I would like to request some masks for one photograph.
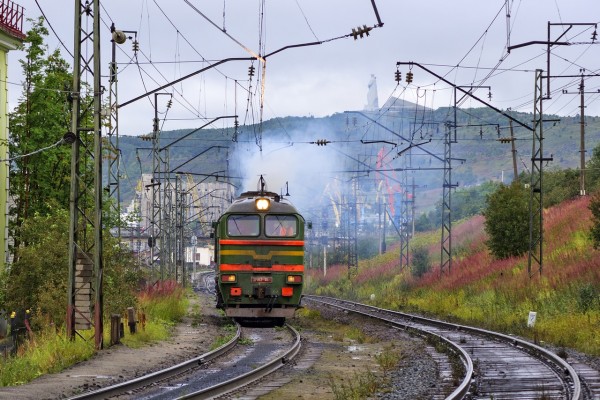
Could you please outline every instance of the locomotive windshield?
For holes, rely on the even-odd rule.
[[[265,218],[265,227],[266,235],[272,237],[295,237],[297,233],[297,218],[292,215],[267,215]]]
[[[230,215],[227,220],[227,232],[228,236],[258,236],[260,232],[260,217],[257,215]]]

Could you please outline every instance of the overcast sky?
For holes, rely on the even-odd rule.
[[[216,117],[238,114],[240,124],[257,122],[261,119],[290,116],[325,116],[348,110],[362,110],[367,102],[367,87],[373,74],[376,78],[380,106],[392,95],[430,107],[453,105],[453,90],[435,74],[459,86],[491,86],[475,92],[479,97],[498,108],[532,112],[535,69],[546,69],[546,45],[536,44],[514,49],[508,55],[505,48],[528,42],[548,40],[548,23],[600,23],[600,7],[597,0],[430,0],[421,1],[374,0],[383,26],[375,28],[362,39],[340,38],[360,26],[374,27],[379,23],[371,0],[187,0],[102,0],[102,76],[107,75],[111,56],[109,27],[112,21],[118,29],[138,32],[127,34],[138,38],[137,59],[132,49],[132,39],[117,47],[116,60],[119,64],[119,105],[174,80],[224,59],[268,54],[286,46],[314,42],[323,44],[286,49],[267,58],[264,77],[260,61],[230,61],[162,91],[173,94],[173,106],[165,113],[169,96],[157,96],[162,130],[197,127]],[[551,76],[579,75],[581,68],[592,74],[599,72],[600,46],[591,43],[594,26],[579,25],[562,34],[567,25],[551,25],[549,39],[570,42],[570,46],[553,46],[551,58]],[[52,0],[33,0],[15,0],[24,7],[26,18],[38,18],[42,10],[51,26],[68,49],[73,52],[74,1]],[[557,77],[551,80],[552,99],[544,102],[544,112],[570,116],[579,114],[578,78]],[[153,95],[122,107],[119,114],[121,135],[139,135],[151,131],[154,114]],[[407,84],[404,79],[409,66],[399,66],[403,80],[398,86],[394,79],[397,61],[420,63],[432,72],[413,66],[413,83]],[[9,81],[17,84],[22,81],[18,60],[23,53],[15,50],[9,54]],[[600,115],[600,94],[588,93],[586,97],[586,115]],[[71,63],[72,59],[51,31],[48,42],[50,49],[61,48],[64,58]],[[20,93],[20,86],[10,85],[9,106],[13,110]],[[600,78],[588,78],[585,84],[586,92],[596,92],[600,86]],[[461,107],[479,107],[484,105],[469,99]],[[211,126],[218,127],[231,124],[232,120],[222,119]],[[251,64],[257,69],[250,83],[247,75]],[[26,21],[24,31],[31,25]]]

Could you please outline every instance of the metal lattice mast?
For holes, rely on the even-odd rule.
[[[445,124],[446,131],[444,143],[444,169],[443,188],[442,211],[441,248],[440,271],[440,275],[451,272],[452,257],[451,234],[451,189],[457,186],[451,183],[451,162],[452,160],[451,155],[452,131],[449,124]]]
[[[97,349],[102,349],[103,320],[102,277],[103,273],[102,258],[102,157],[101,126],[100,35],[99,0],[84,3],[80,0],[75,2],[73,82],[72,93],[72,115],[71,128],[76,137],[72,145],[69,238],[69,276],[67,322],[67,335],[72,339],[77,335],[82,336],[79,330],[89,329],[93,325],[95,345]],[[82,82],[93,76],[93,97],[81,93]],[[93,18],[92,31],[88,30],[88,24],[81,24],[84,18]]]
[[[177,280],[177,276],[173,268],[173,242],[175,231],[173,228],[174,222],[174,209],[173,200],[174,190],[170,179],[165,175],[163,180],[164,186],[163,201],[163,214],[161,242],[164,243],[162,253],[164,256],[161,260],[161,265],[165,267],[167,276],[175,277]]]
[[[402,194],[401,192],[402,199],[400,205],[399,231],[400,235],[400,270],[404,267],[409,268],[409,236],[408,229],[409,207],[408,190],[407,192],[408,184],[408,173],[406,169],[402,171],[401,186]]]
[[[532,162],[530,188],[529,212],[530,216],[529,227],[530,241],[528,263],[528,273],[530,277],[537,273],[541,275],[543,267],[543,198],[542,194],[543,168],[543,162],[552,160],[543,156],[543,125],[542,104],[543,100],[542,87],[542,70],[537,69],[535,77],[535,97],[534,102],[532,154],[531,160]]]
[[[187,277],[185,265],[185,229],[184,231],[185,223],[185,216],[184,212],[186,208],[185,205],[186,193],[183,189],[183,183],[179,174],[176,182],[178,187],[177,194],[177,213],[176,213],[178,220],[177,227],[178,235],[177,258],[178,262],[176,264],[181,267],[182,281],[184,288],[187,284]]]
[[[155,268],[155,263],[156,259],[155,250],[157,246],[157,239],[161,234],[160,224],[161,218],[160,173],[159,140],[159,124],[157,104],[157,93],[154,96],[154,108],[155,114],[153,122],[152,145],[152,176],[151,180],[152,194],[151,231],[151,265],[154,273],[156,273]],[[161,259],[160,276],[162,280],[163,277],[162,264],[163,260]],[[164,243],[160,242],[160,246],[162,249]]]
[[[118,122],[118,107],[117,84],[117,78],[116,49],[115,29],[113,24],[110,29],[113,33],[112,46],[112,58],[109,67],[109,98],[110,116],[108,130],[107,150],[108,168],[108,189],[110,198],[114,200],[113,206],[117,215],[119,223],[117,225],[117,236],[121,238],[120,207],[120,156],[119,145]]]
[[[165,243],[161,248],[161,265],[166,277],[173,277],[177,278],[174,266],[174,252],[173,248],[175,236],[174,199],[174,190],[171,178],[169,174],[169,149],[165,149],[164,156],[161,160],[163,165],[163,177],[161,181],[163,184],[163,201],[161,227],[161,243]]]
[[[355,276],[357,272],[358,268],[357,239],[357,227],[358,223],[357,210],[358,212],[357,203],[358,181],[358,177],[354,177],[351,182],[352,186],[351,193],[348,204],[349,210],[349,216],[348,221],[349,225],[348,234],[348,267],[350,276]]]

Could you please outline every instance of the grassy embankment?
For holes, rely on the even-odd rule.
[[[434,266],[431,271],[419,278],[414,278],[407,269],[399,271],[399,249],[393,245],[386,254],[360,262],[357,276],[350,282],[347,278],[347,270],[344,266],[329,267],[325,277],[319,269],[308,272],[306,292],[343,297],[387,308],[423,313],[445,319],[527,337],[533,340],[576,349],[594,355],[600,354],[600,251],[594,250],[588,233],[591,225],[591,213],[588,208],[589,196],[566,202],[544,211],[544,248],[543,271],[528,278],[528,255],[504,260],[494,260],[485,247],[484,219],[480,215],[453,226],[453,258],[451,273],[440,276],[439,264],[440,252],[440,231],[417,235],[412,241],[411,246],[427,246]],[[526,327],[529,311],[537,311],[537,320],[534,328]],[[371,294],[375,294],[375,300],[370,300]]]
[[[47,328],[40,332],[35,332],[33,337],[28,340],[19,348],[16,355],[0,359],[0,386],[12,386],[26,383],[41,375],[58,372],[76,363],[90,358],[95,354],[94,345],[94,331],[78,331],[86,340],[78,337],[73,341],[68,339],[64,328],[57,331],[52,323],[44,324]],[[186,314],[188,303],[185,290],[173,283],[165,282],[162,286],[146,289],[138,297],[138,308],[144,312],[146,317],[146,322],[143,327],[138,325],[136,334],[130,334],[129,329],[125,328],[125,336],[120,341],[128,347],[137,347],[168,338],[172,327],[177,322]],[[110,329],[104,329],[104,343],[110,343]],[[105,327],[110,327],[109,322],[105,322]]]

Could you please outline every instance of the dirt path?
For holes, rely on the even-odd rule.
[[[56,399],[67,398],[88,390],[112,385],[134,377],[179,363],[194,356],[200,355],[209,351],[212,343],[219,334],[219,323],[220,319],[214,307],[213,299],[206,294],[192,297],[191,306],[198,308],[195,304],[199,304],[201,317],[200,321],[193,321],[188,316],[176,326],[172,336],[169,340],[137,349],[132,349],[122,345],[116,345],[101,351],[91,359],[77,364],[59,373],[42,376],[27,384],[20,386],[0,388],[0,399]]]

